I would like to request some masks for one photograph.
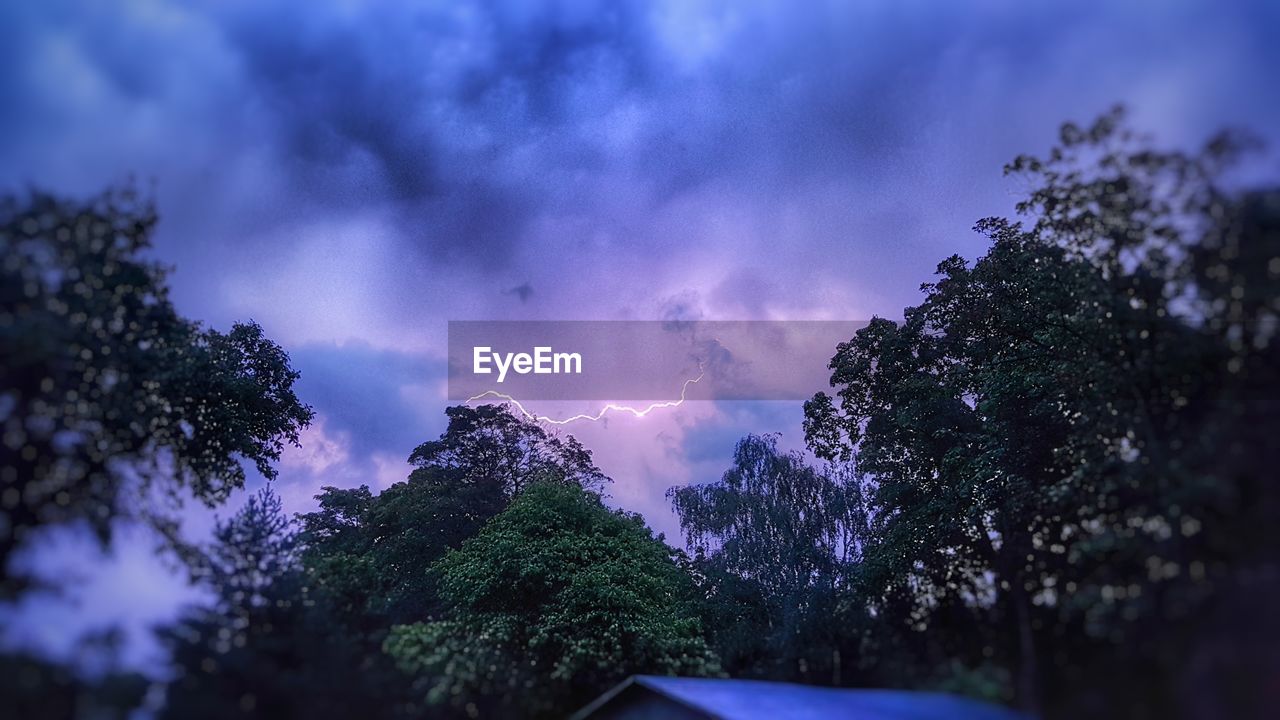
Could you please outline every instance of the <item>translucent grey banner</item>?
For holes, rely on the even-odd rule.
[[[448,396],[450,401],[506,396],[519,400],[576,401],[748,400],[802,400],[829,386],[829,363],[839,344],[850,340],[866,321],[450,321],[448,328]]]

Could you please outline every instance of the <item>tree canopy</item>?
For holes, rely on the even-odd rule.
[[[89,523],[105,541],[122,507],[117,498],[130,477],[170,493],[183,489],[213,505],[245,483],[244,459],[269,479],[285,443],[294,443],[313,414],[292,392],[297,375],[285,353],[254,323],[235,325],[228,334],[208,329],[180,316],[170,302],[164,269],[145,257],[157,218],[151,205],[128,189],[108,192],[86,201],[67,200],[40,193],[0,199],[0,392],[0,569],[3,594],[15,593],[24,580],[11,574],[8,559],[31,531],[43,525],[79,520]]]
[[[592,462],[590,453],[572,436],[562,437],[548,431],[538,423],[516,415],[505,405],[486,404],[474,407],[463,405],[446,408],[449,425],[440,439],[421,444],[410,454],[409,461],[424,476],[442,480],[491,487],[506,498],[512,498],[531,482],[543,480],[564,482],[599,491],[608,480]],[[435,469],[449,472],[432,474]]]
[[[817,684],[947,690],[1014,704],[1045,717],[1259,717],[1280,663],[1273,608],[1280,597],[1276,527],[1280,413],[1280,190],[1233,184],[1228,173],[1248,139],[1224,134],[1194,153],[1158,150],[1113,111],[1085,128],[1067,124],[1048,155],[1019,157],[1005,169],[1029,188],[1018,219],[987,218],[976,225],[989,247],[978,259],[946,258],[901,319],[874,318],[831,357],[831,389],[804,404],[805,439],[813,456],[781,450],[774,434],[743,437],[720,478],[667,491],[689,551],[671,548],[636,515],[606,506],[600,493],[609,481],[580,442],[500,406],[450,407],[446,431],[411,451],[409,477],[384,489],[323,487],[315,510],[290,519],[272,490],[259,491],[203,544],[173,543],[209,599],[159,631],[176,671],[166,682],[165,717],[548,717],[565,715],[631,674],[727,675]],[[30,590],[6,562],[41,527],[85,521],[105,540],[130,491],[156,489],[218,503],[245,482],[248,465],[271,479],[272,463],[312,416],[291,389],[299,374],[256,324],[236,325],[225,335],[180,317],[167,299],[163,270],[144,258],[155,217],[148,204],[123,191],[80,203],[36,195],[0,208],[0,558],[6,595]],[[20,714],[120,714],[147,694],[142,678],[120,672],[85,678],[46,659],[9,652],[0,661]],[[93,643],[104,653],[119,643],[109,632]],[[159,518],[142,493],[141,515]]]
[[[735,447],[732,467],[716,482],[672,488],[667,493],[680,520],[706,599],[703,605],[712,644],[731,673],[826,683],[840,683],[841,659],[831,631],[831,616],[847,565],[857,557],[866,521],[859,482],[836,467],[824,472],[809,465],[799,453],[779,451],[776,436],[746,436]]]
[[[435,593],[431,564],[475,534],[488,520],[503,510],[521,490],[536,480],[559,482],[590,489],[600,489],[609,479],[593,464],[590,453],[571,436],[558,436],[502,406],[454,407],[445,410],[450,422],[439,439],[418,445],[409,458],[413,468],[408,478],[375,496],[365,487],[354,489],[325,488],[319,497],[320,510],[302,515],[307,564],[314,580],[342,607],[354,613],[353,618],[383,617],[389,622],[408,622],[427,619],[434,609]]]
[[[1156,151],[1127,128],[1116,111],[1087,128],[1064,125],[1060,143],[1044,158],[1020,157],[1006,169],[1027,178],[1033,189],[1020,207],[1031,226],[992,217],[976,227],[992,240],[989,253],[972,265],[955,256],[942,263],[920,306],[907,309],[901,322],[878,319],[839,348],[831,364],[836,396],[819,395],[806,405],[806,429],[811,446],[821,456],[851,459],[873,482],[871,535],[859,573],[878,618],[907,641],[918,668],[954,661],[971,668],[993,661],[1015,670],[1014,694],[1028,710],[1127,712],[1152,717],[1174,712],[1186,657],[1213,657],[1195,620],[1204,613],[1224,613],[1242,595],[1238,584],[1267,566],[1260,553],[1275,542],[1263,529],[1275,510],[1275,489],[1264,480],[1275,451],[1255,433],[1253,422],[1274,422],[1276,406],[1275,279],[1261,280],[1257,260],[1278,255],[1276,192],[1230,196],[1217,180],[1242,143],[1229,136],[1214,139],[1198,154]],[[1236,688],[1261,681],[1246,661],[1208,671],[1235,677]],[[1235,692],[1218,678],[1197,692]]]
[[[404,668],[423,677],[430,703],[462,709],[469,715],[517,714],[539,717],[556,716],[586,702],[615,683],[634,673],[697,675],[718,673],[718,664],[704,642],[693,599],[693,585],[671,559],[671,550],[634,515],[606,508],[597,496],[578,487],[541,482],[532,486],[459,549],[448,554],[439,564],[442,596],[448,608],[447,620],[396,627],[385,646]]]

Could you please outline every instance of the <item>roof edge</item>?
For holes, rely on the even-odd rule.
[[[584,720],[597,710],[607,704],[624,691],[635,684],[708,718],[714,718],[718,716],[708,713],[705,709],[667,691],[658,685],[646,681],[651,678],[668,677],[636,674],[630,676],[605,692],[569,717],[569,720]]]

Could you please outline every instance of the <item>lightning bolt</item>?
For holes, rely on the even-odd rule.
[[[564,419],[557,419],[532,413],[512,396],[493,390],[489,390],[467,399],[465,405],[487,397],[500,398],[512,404],[528,419],[555,425],[565,425],[578,421],[596,422],[612,411],[628,413],[636,417],[646,417],[652,410],[679,407],[685,402],[687,391],[690,385],[698,383],[706,374],[699,362],[699,376],[684,381],[678,400],[655,402],[642,409],[611,403],[607,404],[596,414],[580,414]]]

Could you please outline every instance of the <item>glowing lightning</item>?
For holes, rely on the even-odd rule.
[[[655,409],[678,407],[685,402],[688,387],[699,382],[705,374],[700,365],[700,372],[697,377],[686,380],[682,386],[679,399],[672,401],[664,401],[651,404],[643,409],[638,409],[627,406],[610,403],[606,405],[595,415],[581,414],[563,419],[555,419],[548,416],[540,416],[530,412],[513,397],[494,390],[489,390],[467,399],[464,403],[469,404],[477,400],[487,397],[496,397],[507,401],[514,405],[527,419],[557,425],[562,425],[581,420],[595,422],[600,420],[610,411],[626,412],[636,417],[643,417]]]

